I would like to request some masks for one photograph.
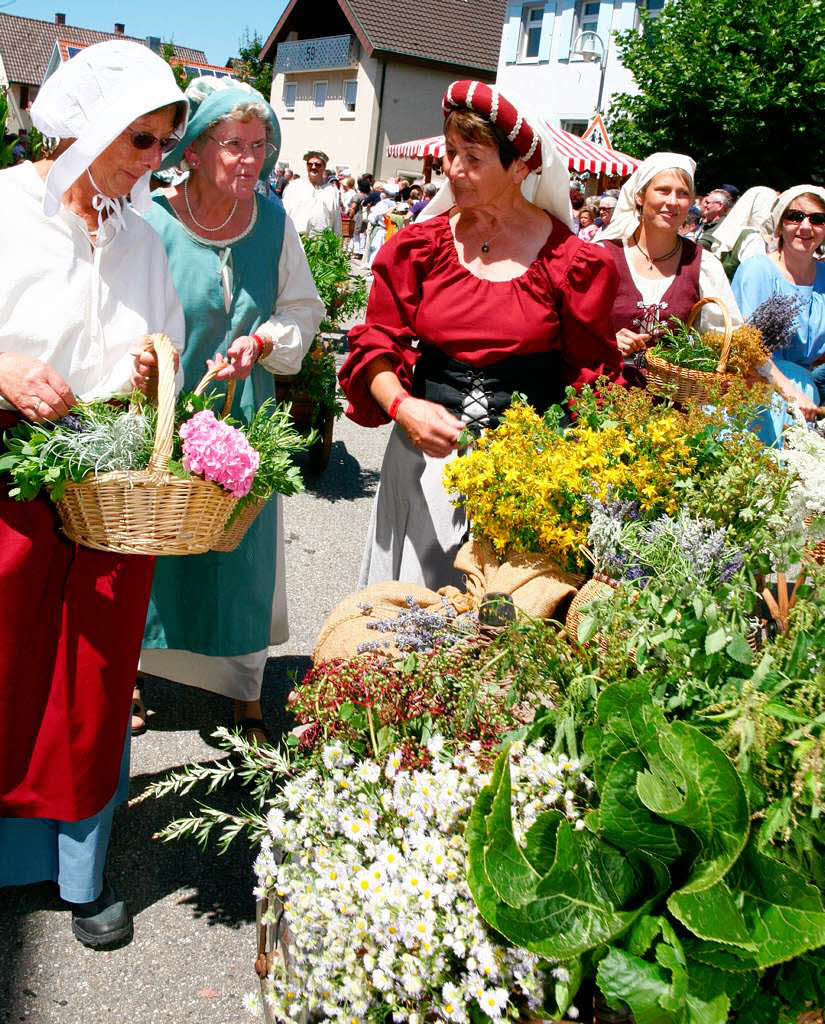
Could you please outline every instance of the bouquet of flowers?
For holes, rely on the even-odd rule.
[[[532,952],[502,943],[497,932],[486,924],[473,901],[464,870],[468,852],[465,830],[471,807],[490,777],[480,770],[472,751],[453,759],[440,754],[440,736],[429,741],[435,760],[430,770],[400,771],[392,751],[383,766],[372,759],[357,764],[344,746],[332,743],[323,749],[323,765],[287,782],[266,815],[267,831],[255,867],[258,879],[257,896],[282,901],[289,938],[290,973],[276,960],[263,996],[278,1019],[295,1020],[316,1011],[335,1021],[391,1019],[416,1024],[434,1016],[457,1023],[517,1016],[519,1006],[536,1011],[542,1006],[545,970],[554,968]],[[517,835],[527,838],[538,816],[550,808],[579,831],[593,786],[576,761],[547,754],[540,743],[511,748],[512,799]],[[274,853],[277,847],[287,856],[280,865]]]

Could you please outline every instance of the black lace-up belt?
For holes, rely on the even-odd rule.
[[[524,356],[511,356],[489,366],[476,367],[448,357],[435,347],[422,344],[413,379],[413,395],[441,404],[466,423],[469,429],[475,432],[497,426],[503,413],[509,407],[514,392],[524,394],[531,405],[541,413],[564,398],[560,357],[558,351]]]

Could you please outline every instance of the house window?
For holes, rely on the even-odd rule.
[[[343,101],[344,111],[347,113],[354,113],[356,108],[357,92],[357,86],[358,84],[356,79],[344,80]]]
[[[518,54],[518,60],[522,62],[536,60],[538,59],[544,10],[545,4],[526,4],[522,9]]]
[[[29,87],[25,84],[20,84],[20,98],[19,105],[21,109],[26,109],[30,106]]]
[[[660,16],[665,5],[666,0],[642,0],[641,5],[653,21]]]
[[[565,131],[580,137],[583,135],[587,127],[588,121],[570,120],[561,120],[561,128]]]
[[[297,83],[284,83],[283,98],[284,112],[292,114],[294,113],[297,94]]]
[[[597,33],[600,5],[599,0],[577,0],[575,10],[575,14],[573,32],[573,44],[581,33],[590,32]]]
[[[326,102],[328,89],[328,81],[317,81],[313,83],[313,116],[322,116]]]

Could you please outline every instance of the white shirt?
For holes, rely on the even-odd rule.
[[[272,316],[257,327],[256,334],[273,342],[273,352],[260,364],[274,374],[289,375],[298,373],[303,359],[310,346],[325,315],[325,307],[319,297],[298,232],[291,220],[287,216],[278,270],[278,292]]]
[[[166,333],[180,351],[184,346],[184,315],[171,278],[162,241],[130,207],[123,210],[124,225],[105,246],[92,247],[84,221],[64,206],[51,218],[42,213],[45,184],[32,164],[27,161],[0,173],[0,265],[4,269],[0,283],[0,351],[30,356],[49,364],[66,382],[78,398],[89,401],[130,393],[134,358],[129,349],[149,333]],[[0,407],[13,408],[0,398]]]
[[[292,220],[299,234],[318,234],[328,228],[340,235],[342,230],[340,205],[338,189],[334,185],[314,186],[307,179],[292,179],[285,189],[282,198],[287,213]]]
[[[743,324],[743,320],[725,272],[719,259],[706,250],[702,250],[700,259],[699,286],[700,298],[709,297],[719,298],[727,307],[733,327]],[[673,282],[675,275],[666,278],[648,279],[638,274],[628,256],[628,246],[625,240],[623,251],[634,283],[646,305],[654,305],[660,303],[664,294]],[[709,303],[702,308],[697,326],[701,332],[711,330],[721,332],[724,328],[724,322],[718,306]]]

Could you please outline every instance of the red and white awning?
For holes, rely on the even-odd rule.
[[[640,162],[627,155],[585,140],[569,132],[544,124],[544,128],[549,133],[561,156],[566,159],[570,170],[579,172],[588,171],[625,177],[631,175]],[[387,156],[397,158],[422,159],[429,156],[437,159],[443,157],[445,149],[443,135],[401,143],[387,146]]]

